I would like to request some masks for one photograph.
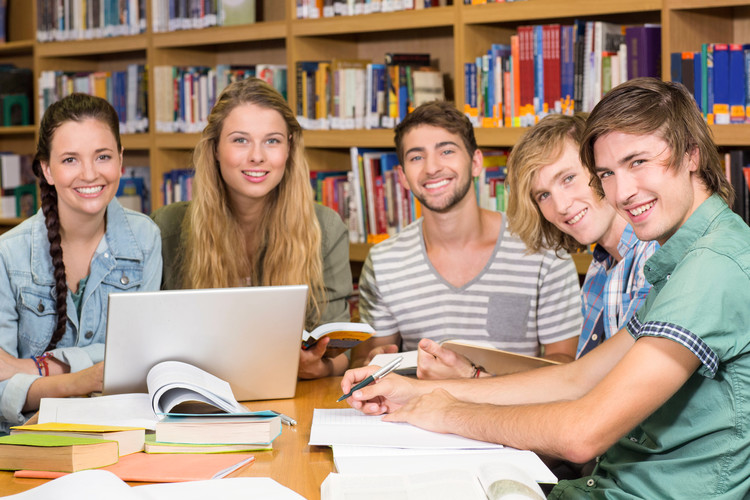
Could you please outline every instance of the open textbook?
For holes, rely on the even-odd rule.
[[[39,411],[39,423],[60,422],[96,425],[116,425],[138,427],[154,430],[159,415],[203,415],[220,413],[245,417],[271,418],[278,415],[271,411],[250,412],[243,406],[237,402],[228,383],[192,365],[175,361],[165,361],[154,366],[149,372],[147,380],[148,393],[121,394],[87,398],[42,398]]]
[[[486,346],[477,345],[457,340],[445,340],[441,345],[469,359],[474,365],[481,366],[486,371],[495,375],[502,375],[519,372],[542,367],[559,364],[558,362],[537,357],[514,353]],[[417,351],[410,351],[402,353],[379,354],[375,356],[369,364],[383,366],[397,356],[404,356],[404,360],[396,371],[396,373],[407,375],[416,373],[417,363]]]
[[[396,498],[406,500],[544,500],[545,497],[540,487],[521,469],[510,464],[489,462],[481,466],[473,473],[463,469],[446,468],[441,470],[411,474],[377,475],[367,474],[344,474],[330,473],[321,486],[321,500],[344,500],[357,497],[358,492],[367,492],[370,498]]]
[[[270,500],[305,500],[300,495],[269,478],[254,477],[228,478],[217,480],[194,481],[177,483],[155,484],[131,487],[112,473],[104,470],[87,470],[72,474],[47,482],[25,492],[6,497],[10,500],[98,500],[104,498],[108,500],[169,500],[178,498],[182,500],[203,500],[207,498],[254,498]]]
[[[320,325],[311,332],[303,331],[302,344],[302,349],[309,349],[325,336],[331,339],[326,349],[349,349],[355,346],[361,342],[370,338],[375,332],[373,328],[367,323],[348,322],[335,322]]]

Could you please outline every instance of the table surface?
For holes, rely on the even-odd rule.
[[[335,471],[330,447],[308,446],[313,413],[314,408],[348,408],[346,402],[336,403],[336,399],[341,395],[340,382],[341,376],[317,380],[297,382],[296,398],[279,400],[249,402],[244,404],[251,410],[271,409],[286,414],[297,420],[298,424],[292,427],[284,425],[281,435],[273,441],[273,450],[255,452],[255,463],[234,473],[229,477],[269,477],[311,500],[320,499],[320,485],[329,473]],[[38,479],[15,479],[12,472],[0,471],[0,497],[25,491],[44,482]]]

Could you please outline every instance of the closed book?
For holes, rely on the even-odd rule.
[[[281,417],[216,416],[209,416],[205,415],[196,417],[184,416],[166,416],[156,423],[155,432],[155,440],[161,442],[196,444],[270,444],[281,432]]]
[[[33,433],[52,436],[82,437],[86,438],[113,441],[117,441],[120,456],[142,451],[144,447],[145,435],[145,429],[141,428],[117,426],[59,423],[49,423],[19,426],[11,427],[10,435]]]
[[[66,472],[71,472],[110,465],[118,461],[118,443],[114,441],[104,441],[97,439],[25,433],[0,437],[0,469],[7,470],[14,470],[27,469]]]
[[[744,54],[742,45],[732,43],[729,47],[729,101],[730,123],[745,123],[745,67]]]
[[[149,434],[146,438],[144,451],[149,454],[214,454],[233,453],[269,450],[273,448],[272,444],[265,445],[253,444],[198,444],[157,442],[153,434]]]
[[[722,44],[718,43],[714,45],[714,104],[713,109],[715,124],[730,124],[729,103],[729,48],[727,44]]]

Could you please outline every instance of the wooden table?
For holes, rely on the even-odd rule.
[[[334,470],[331,448],[327,447],[308,446],[311,425],[314,408],[343,408],[349,406],[344,402],[336,404],[336,400],[341,394],[339,377],[318,380],[298,382],[295,399],[252,402],[244,404],[252,410],[270,409],[286,414],[297,420],[298,425],[292,427],[284,425],[280,436],[274,440],[273,450],[254,452],[256,460],[252,466],[246,467],[231,475],[231,477],[254,476],[269,477],[311,500],[320,499],[320,485],[327,475]],[[44,482],[38,479],[15,479],[12,472],[0,471],[0,497],[25,491]]]

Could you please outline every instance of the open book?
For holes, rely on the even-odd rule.
[[[476,345],[456,340],[445,340],[441,345],[469,359],[474,365],[482,366],[484,370],[494,375],[503,375],[525,371],[546,366],[559,364],[559,362],[537,357],[514,353],[485,346]],[[392,353],[376,355],[369,364],[383,366],[397,356],[404,356],[404,360],[396,371],[396,373],[407,375],[416,374],[417,362],[417,351],[410,351],[402,353]]]
[[[373,328],[368,323],[344,322],[334,322],[320,325],[311,332],[303,331],[303,349],[308,349],[314,345],[321,339],[326,336],[331,339],[326,349],[348,349],[353,347],[363,341],[368,339],[375,333]]]
[[[139,427],[154,430],[159,415],[196,415],[223,414],[247,417],[251,416],[268,418],[279,416],[276,412],[270,411],[250,412],[237,402],[228,383],[192,365],[175,361],[166,361],[156,365],[150,370],[147,378],[148,394],[124,394],[85,398],[42,398],[39,411],[39,423],[58,422],[97,425],[117,425]]]
[[[412,474],[386,476],[330,473],[321,486],[321,500],[343,500],[356,497],[358,492],[367,492],[370,498],[397,498],[407,500],[451,500],[459,498],[466,500],[543,500],[545,497],[541,489],[522,469],[506,463],[489,463],[481,465],[475,473],[462,469],[450,469]]]

